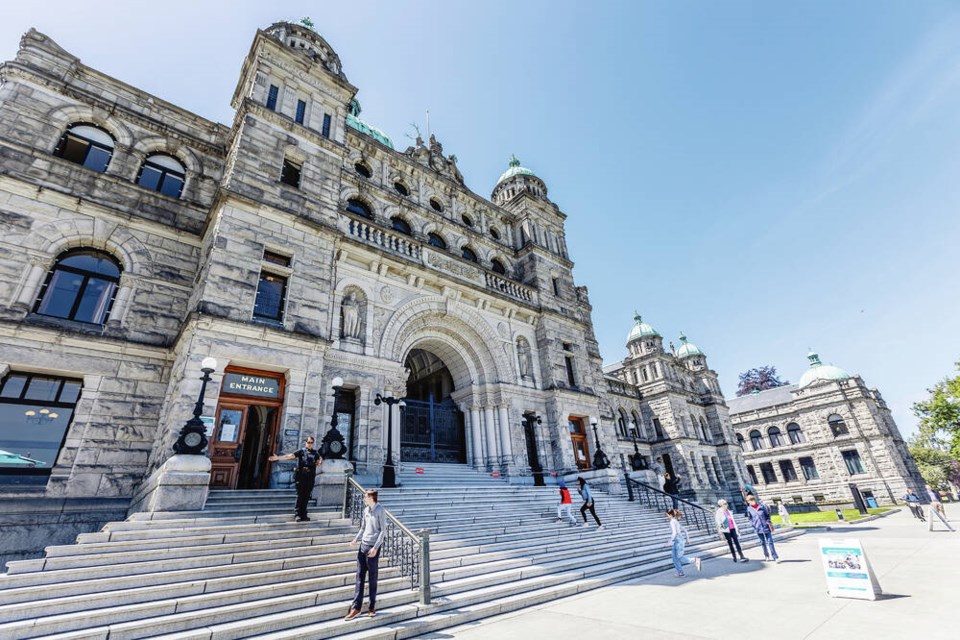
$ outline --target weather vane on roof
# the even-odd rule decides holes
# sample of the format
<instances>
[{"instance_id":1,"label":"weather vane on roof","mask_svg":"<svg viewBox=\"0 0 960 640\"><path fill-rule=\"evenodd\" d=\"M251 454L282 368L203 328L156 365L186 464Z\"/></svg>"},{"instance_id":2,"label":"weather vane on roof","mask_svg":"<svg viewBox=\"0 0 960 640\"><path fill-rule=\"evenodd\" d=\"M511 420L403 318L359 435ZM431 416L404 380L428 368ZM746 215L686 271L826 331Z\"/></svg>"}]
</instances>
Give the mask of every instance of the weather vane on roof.
<instances>
[{"instance_id":1,"label":"weather vane on roof","mask_svg":"<svg viewBox=\"0 0 960 640\"><path fill-rule=\"evenodd\" d=\"M314 24L312 20L308 17L303 17L300 21L301 25L313 30L315 25Z\"/></svg>"}]
</instances>

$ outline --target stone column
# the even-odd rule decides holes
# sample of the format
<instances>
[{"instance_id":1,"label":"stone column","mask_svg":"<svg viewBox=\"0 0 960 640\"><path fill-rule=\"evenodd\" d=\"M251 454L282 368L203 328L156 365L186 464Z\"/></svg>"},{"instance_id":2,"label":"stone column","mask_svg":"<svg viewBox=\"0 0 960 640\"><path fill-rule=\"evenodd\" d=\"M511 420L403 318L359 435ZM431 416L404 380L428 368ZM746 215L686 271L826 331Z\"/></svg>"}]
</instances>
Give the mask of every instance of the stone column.
<instances>
[{"instance_id":1,"label":"stone column","mask_svg":"<svg viewBox=\"0 0 960 640\"><path fill-rule=\"evenodd\" d=\"M15 302L25 306L31 308L37 297L42 280L46 270L43 266L38 263L34 263L30 268L27 278Z\"/></svg>"},{"instance_id":2,"label":"stone column","mask_svg":"<svg viewBox=\"0 0 960 640\"><path fill-rule=\"evenodd\" d=\"M509 413L508 409L504 404L497 408L498 414L500 441L500 449L501 459L504 464L512 464L513 460L512 447L510 435Z\"/></svg>"},{"instance_id":3,"label":"stone column","mask_svg":"<svg viewBox=\"0 0 960 640\"><path fill-rule=\"evenodd\" d=\"M118 290L112 307L110 311L110 316L108 320L111 323L122 324L129 310L133 289L130 277L125 274L121 276Z\"/></svg>"},{"instance_id":4,"label":"stone column","mask_svg":"<svg viewBox=\"0 0 960 640\"><path fill-rule=\"evenodd\" d=\"M470 427L474 443L473 454L473 463L475 467L479 469L484 468L485 464L484 451L484 445L481 424L481 417L479 409L472 406L469 412L470 420Z\"/></svg>"},{"instance_id":5,"label":"stone column","mask_svg":"<svg viewBox=\"0 0 960 640\"><path fill-rule=\"evenodd\" d=\"M482 409L484 418L484 429L486 436L486 444L487 464L494 468L498 463L497 456L496 429L494 421L493 409L490 407L485 407Z\"/></svg>"}]
</instances>

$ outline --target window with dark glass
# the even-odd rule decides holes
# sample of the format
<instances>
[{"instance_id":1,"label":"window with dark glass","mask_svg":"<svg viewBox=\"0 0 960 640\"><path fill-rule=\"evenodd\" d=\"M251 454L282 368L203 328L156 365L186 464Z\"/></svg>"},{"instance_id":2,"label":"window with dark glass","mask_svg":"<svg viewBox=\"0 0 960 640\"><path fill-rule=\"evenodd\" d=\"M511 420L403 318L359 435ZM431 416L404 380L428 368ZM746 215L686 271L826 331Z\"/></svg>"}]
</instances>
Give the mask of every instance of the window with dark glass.
<instances>
[{"instance_id":1,"label":"window with dark glass","mask_svg":"<svg viewBox=\"0 0 960 640\"><path fill-rule=\"evenodd\" d=\"M855 450L849 450L840 452L843 458L847 469L850 475L864 474L865 472L859 453Z\"/></svg>"},{"instance_id":2,"label":"window with dark glass","mask_svg":"<svg viewBox=\"0 0 960 640\"><path fill-rule=\"evenodd\" d=\"M347 200L346 210L351 213L371 219L373 218L372 212L366 203L361 200L354 198Z\"/></svg>"},{"instance_id":3,"label":"window with dark glass","mask_svg":"<svg viewBox=\"0 0 960 640\"><path fill-rule=\"evenodd\" d=\"M329 139L331 130L331 116L325 113L323 116L321 135Z\"/></svg>"},{"instance_id":4,"label":"window with dark glass","mask_svg":"<svg viewBox=\"0 0 960 640\"><path fill-rule=\"evenodd\" d=\"M103 324L107 319L115 294L121 273L119 265L113 257L103 252L90 249L77 249L66 252L59 257L40 291L34 312L40 315L50 316L94 324Z\"/></svg>"},{"instance_id":5,"label":"window with dark glass","mask_svg":"<svg viewBox=\"0 0 960 640\"><path fill-rule=\"evenodd\" d=\"M301 177L301 165L285 158L283 162L280 180L283 184L298 188L300 187Z\"/></svg>"},{"instance_id":6,"label":"window with dark glass","mask_svg":"<svg viewBox=\"0 0 960 640\"><path fill-rule=\"evenodd\" d=\"M799 480L791 460L781 460L779 463L780 470L785 482L791 482Z\"/></svg>"},{"instance_id":7,"label":"window with dark glass","mask_svg":"<svg viewBox=\"0 0 960 640\"><path fill-rule=\"evenodd\" d=\"M64 441L82 386L82 380L27 373L11 372L0 381L0 485L42 485L46 483Z\"/></svg>"},{"instance_id":8,"label":"window with dark glass","mask_svg":"<svg viewBox=\"0 0 960 640\"><path fill-rule=\"evenodd\" d=\"M494 272L502 275L506 275L506 269L502 262L496 258L491 261L491 267Z\"/></svg>"},{"instance_id":9,"label":"window with dark glass","mask_svg":"<svg viewBox=\"0 0 960 640\"><path fill-rule=\"evenodd\" d=\"M758 484L758 480L755 471L754 467L751 465L747 465L747 469L750 480L752 485Z\"/></svg>"},{"instance_id":10,"label":"window with dark glass","mask_svg":"<svg viewBox=\"0 0 960 640\"><path fill-rule=\"evenodd\" d=\"M660 440L664 438L664 434L663 432L661 423L658 418L654 417L652 421L657 439Z\"/></svg>"},{"instance_id":11,"label":"window with dark glass","mask_svg":"<svg viewBox=\"0 0 960 640\"><path fill-rule=\"evenodd\" d=\"M286 277L263 271L260 275L256 296L253 316L257 318L278 321L282 321L287 283Z\"/></svg>"},{"instance_id":12,"label":"window with dark glass","mask_svg":"<svg viewBox=\"0 0 960 640\"><path fill-rule=\"evenodd\" d=\"M440 249L446 249L447 245L443 238L437 234L433 233L428 233L428 242L430 245Z\"/></svg>"},{"instance_id":13,"label":"window with dark glass","mask_svg":"<svg viewBox=\"0 0 960 640\"><path fill-rule=\"evenodd\" d=\"M365 178L372 178L372 171L369 166L363 163L359 162L354 165L355 171L360 175Z\"/></svg>"},{"instance_id":14,"label":"window with dark glass","mask_svg":"<svg viewBox=\"0 0 960 640\"><path fill-rule=\"evenodd\" d=\"M801 467L801 470L806 480L810 480L819 479L819 476L813 457L799 457L799 463Z\"/></svg>"},{"instance_id":15,"label":"window with dark glass","mask_svg":"<svg viewBox=\"0 0 960 640\"><path fill-rule=\"evenodd\" d=\"M490 235L496 240L499 240L501 236L500 235L499 231L495 228L491 227L489 231Z\"/></svg>"},{"instance_id":16,"label":"window with dark glass","mask_svg":"<svg viewBox=\"0 0 960 640\"><path fill-rule=\"evenodd\" d=\"M263 261L267 262L285 267L290 267L291 261L291 257L268 250L264 250L263 255Z\"/></svg>"},{"instance_id":17,"label":"window with dark glass","mask_svg":"<svg viewBox=\"0 0 960 640\"><path fill-rule=\"evenodd\" d=\"M155 154L146 158L136 179L138 185L174 198L179 198L183 189L185 178L185 169L179 161L171 156L164 154Z\"/></svg>"},{"instance_id":18,"label":"window with dark glass","mask_svg":"<svg viewBox=\"0 0 960 640\"><path fill-rule=\"evenodd\" d=\"M400 233L407 235L411 235L412 230L408 222L402 218L398 217L392 217L391 220L392 228Z\"/></svg>"},{"instance_id":19,"label":"window with dark glass","mask_svg":"<svg viewBox=\"0 0 960 640\"><path fill-rule=\"evenodd\" d=\"M462 216L462 220L465 225L472 228L474 224L471 218L465 214L463 215Z\"/></svg>"},{"instance_id":20,"label":"window with dark glass","mask_svg":"<svg viewBox=\"0 0 960 640\"><path fill-rule=\"evenodd\" d=\"M431 208L437 212L443 212L444 209L442 204L435 198L431 198L429 201Z\"/></svg>"},{"instance_id":21,"label":"window with dark glass","mask_svg":"<svg viewBox=\"0 0 960 640\"><path fill-rule=\"evenodd\" d=\"M711 442L710 438L709 431L702 417L699 420L702 439L707 442Z\"/></svg>"},{"instance_id":22,"label":"window with dark glass","mask_svg":"<svg viewBox=\"0 0 960 640\"><path fill-rule=\"evenodd\" d=\"M763 449L763 441L762 434L757 430L752 430L749 435L751 440L752 448L755 451Z\"/></svg>"},{"instance_id":23,"label":"window with dark glass","mask_svg":"<svg viewBox=\"0 0 960 640\"><path fill-rule=\"evenodd\" d=\"M115 144L111 135L101 128L84 123L70 125L62 136L55 150L54 155L99 172L105 172L112 156Z\"/></svg>"},{"instance_id":24,"label":"window with dark glass","mask_svg":"<svg viewBox=\"0 0 960 640\"><path fill-rule=\"evenodd\" d=\"M306 102L302 100L298 100L296 110L295 117L295 121L299 124L304 124L306 106Z\"/></svg>"},{"instance_id":25,"label":"window with dark glass","mask_svg":"<svg viewBox=\"0 0 960 640\"><path fill-rule=\"evenodd\" d=\"M267 99L266 104L266 108L271 110L275 110L277 105L279 89L276 85L270 85Z\"/></svg>"},{"instance_id":26,"label":"window with dark glass","mask_svg":"<svg viewBox=\"0 0 960 640\"><path fill-rule=\"evenodd\" d=\"M781 432L778 427L772 427L768 430L768 434L771 448L776 448L782 446Z\"/></svg>"},{"instance_id":27,"label":"window with dark glass","mask_svg":"<svg viewBox=\"0 0 960 640\"><path fill-rule=\"evenodd\" d=\"M560 286L559 279L557 278L552 278L552 284L554 295L559 297L560 295Z\"/></svg>"},{"instance_id":28,"label":"window with dark glass","mask_svg":"<svg viewBox=\"0 0 960 640\"><path fill-rule=\"evenodd\" d=\"M570 387L576 387L576 379L574 373L574 362L572 356L565 356L565 365L567 377L567 381Z\"/></svg>"},{"instance_id":29,"label":"window with dark glass","mask_svg":"<svg viewBox=\"0 0 960 640\"><path fill-rule=\"evenodd\" d=\"M464 246L462 249L462 257L467 260L474 262L478 262L478 258L475 252L468 246Z\"/></svg>"},{"instance_id":30,"label":"window with dark glass","mask_svg":"<svg viewBox=\"0 0 960 640\"><path fill-rule=\"evenodd\" d=\"M828 418L828 423L834 436L837 437L848 434L849 431L842 417L837 414L831 414Z\"/></svg>"},{"instance_id":31,"label":"window with dark glass","mask_svg":"<svg viewBox=\"0 0 960 640\"><path fill-rule=\"evenodd\" d=\"M741 451L745 451L745 440L742 434L738 433L736 435L736 439Z\"/></svg>"},{"instance_id":32,"label":"window with dark glass","mask_svg":"<svg viewBox=\"0 0 960 640\"><path fill-rule=\"evenodd\" d=\"M772 464L773 463L761 463L760 468L764 483L768 484L777 482L777 477Z\"/></svg>"},{"instance_id":33,"label":"window with dark glass","mask_svg":"<svg viewBox=\"0 0 960 640\"><path fill-rule=\"evenodd\" d=\"M409 195L409 190L406 185L398 181L394 183L394 188L396 192L405 197Z\"/></svg>"},{"instance_id":34,"label":"window with dark glass","mask_svg":"<svg viewBox=\"0 0 960 640\"><path fill-rule=\"evenodd\" d=\"M796 423L789 423L787 426L788 437L791 444L800 444L804 442L804 440L800 426Z\"/></svg>"}]
</instances>

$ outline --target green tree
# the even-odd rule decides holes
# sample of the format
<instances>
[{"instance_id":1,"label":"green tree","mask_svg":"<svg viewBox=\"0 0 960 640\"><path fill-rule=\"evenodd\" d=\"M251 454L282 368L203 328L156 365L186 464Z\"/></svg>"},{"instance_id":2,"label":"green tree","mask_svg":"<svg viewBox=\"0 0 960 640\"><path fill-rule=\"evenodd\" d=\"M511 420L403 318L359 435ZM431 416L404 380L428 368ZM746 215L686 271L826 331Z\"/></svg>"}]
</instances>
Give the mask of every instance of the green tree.
<instances>
[{"instance_id":1,"label":"green tree","mask_svg":"<svg viewBox=\"0 0 960 640\"><path fill-rule=\"evenodd\" d=\"M789 381L781 381L775 367L769 365L751 369L740 374L738 388L736 395L739 397L752 393L766 390L790 384Z\"/></svg>"},{"instance_id":2,"label":"green tree","mask_svg":"<svg viewBox=\"0 0 960 640\"><path fill-rule=\"evenodd\" d=\"M919 419L919 442L934 448L946 448L954 459L960 458L960 374L951 378L946 378L929 390L930 398L913 404L913 412ZM960 361L954 364L960 372Z\"/></svg>"},{"instance_id":3,"label":"green tree","mask_svg":"<svg viewBox=\"0 0 960 640\"><path fill-rule=\"evenodd\" d=\"M909 450L925 482L934 487L943 488L950 482L954 482L958 463L948 452L932 443L921 434L916 434L909 443Z\"/></svg>"}]
</instances>

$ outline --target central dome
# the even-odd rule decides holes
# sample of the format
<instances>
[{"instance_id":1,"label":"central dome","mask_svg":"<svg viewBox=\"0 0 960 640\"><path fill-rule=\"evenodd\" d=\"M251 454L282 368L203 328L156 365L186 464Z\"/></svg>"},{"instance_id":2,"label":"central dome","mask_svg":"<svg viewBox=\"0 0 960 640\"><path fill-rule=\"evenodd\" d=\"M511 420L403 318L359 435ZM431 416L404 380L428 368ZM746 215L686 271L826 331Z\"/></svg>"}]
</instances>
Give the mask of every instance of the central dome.
<instances>
[{"instance_id":1,"label":"central dome","mask_svg":"<svg viewBox=\"0 0 960 640\"><path fill-rule=\"evenodd\" d=\"M695 356L705 356L701 349L692 343L689 343L686 337L682 332L679 337L681 345L677 350L676 355L679 358L683 358Z\"/></svg>"},{"instance_id":2,"label":"central dome","mask_svg":"<svg viewBox=\"0 0 960 640\"><path fill-rule=\"evenodd\" d=\"M798 384L798 388L803 388L819 382L836 381L849 379L853 376L841 368L828 364L826 365L822 363L817 353L811 351L807 356L810 363L810 367L801 377Z\"/></svg>"},{"instance_id":3,"label":"central dome","mask_svg":"<svg viewBox=\"0 0 960 640\"><path fill-rule=\"evenodd\" d=\"M520 162L515 155L511 157L508 169L498 178L497 185L517 175L527 175L536 177L533 171L520 165Z\"/></svg>"},{"instance_id":4,"label":"central dome","mask_svg":"<svg viewBox=\"0 0 960 640\"><path fill-rule=\"evenodd\" d=\"M646 337L661 337L657 330L650 325L642 321L642 317L637 313L635 316L635 324L628 335L627 343Z\"/></svg>"}]
</instances>

